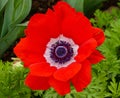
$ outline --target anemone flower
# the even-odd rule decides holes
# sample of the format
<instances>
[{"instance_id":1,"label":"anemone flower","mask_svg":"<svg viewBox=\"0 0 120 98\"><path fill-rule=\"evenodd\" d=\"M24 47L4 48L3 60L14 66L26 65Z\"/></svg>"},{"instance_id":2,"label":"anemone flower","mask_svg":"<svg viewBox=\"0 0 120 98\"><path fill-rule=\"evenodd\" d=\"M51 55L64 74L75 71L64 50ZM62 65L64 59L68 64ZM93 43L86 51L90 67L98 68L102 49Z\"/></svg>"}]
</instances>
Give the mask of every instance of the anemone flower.
<instances>
[{"instance_id":1,"label":"anemone flower","mask_svg":"<svg viewBox=\"0 0 120 98\"><path fill-rule=\"evenodd\" d=\"M25 82L25 84L33 90L46 90L52 87L61 95L64 95L70 92L70 85L72 84L78 92L82 91L83 89L87 87L91 80L91 64L95 64L99 62L104 58L102 55L96 48L101 45L104 41L105 37L103 32L101 29L93 27L88 19L80 12L76 12L74 8L71 7L71 6L64 2L60 1L52 8L54 9L48 9L48 11L44 14L37 13L33 16L31 18L25 31L25 37L21 39L14 49L15 54L24 62L24 66L30 69L30 71L27 76Z\"/></svg>"}]
</instances>

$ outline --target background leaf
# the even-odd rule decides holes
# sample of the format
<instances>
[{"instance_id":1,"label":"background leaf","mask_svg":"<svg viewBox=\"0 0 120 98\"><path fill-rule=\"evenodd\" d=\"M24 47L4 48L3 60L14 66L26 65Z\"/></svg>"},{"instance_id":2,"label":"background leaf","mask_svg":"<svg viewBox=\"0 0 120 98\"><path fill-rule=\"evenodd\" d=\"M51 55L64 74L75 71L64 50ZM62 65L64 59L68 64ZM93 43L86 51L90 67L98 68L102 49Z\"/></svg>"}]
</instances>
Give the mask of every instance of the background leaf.
<instances>
[{"instance_id":1,"label":"background leaf","mask_svg":"<svg viewBox=\"0 0 120 98\"><path fill-rule=\"evenodd\" d=\"M1 37L4 37L7 33L8 32L13 29L16 25L17 24L18 24L23 21L23 20L28 14L31 8L31 5L32 1L30 0L18 0L20 1L13 0L9 0L6 6L5 11L4 19L3 26L1 34Z\"/></svg>"},{"instance_id":2,"label":"background leaf","mask_svg":"<svg viewBox=\"0 0 120 98\"><path fill-rule=\"evenodd\" d=\"M21 66L17 67L16 67L12 65L13 63L8 62L4 63L0 61L0 77L1 75L0 80L0 98L30 98L31 94L31 90L27 87L24 85L24 81L25 77L28 72L28 70Z\"/></svg>"},{"instance_id":3,"label":"background leaf","mask_svg":"<svg viewBox=\"0 0 120 98\"><path fill-rule=\"evenodd\" d=\"M108 0L84 0L84 11L85 15L90 16L91 14L92 13L97 9L101 7L102 6L102 2L106 1Z\"/></svg>"},{"instance_id":4,"label":"background leaf","mask_svg":"<svg viewBox=\"0 0 120 98\"><path fill-rule=\"evenodd\" d=\"M78 11L79 11L83 12L84 11L83 7L84 9L84 0L64 0L67 2L74 8Z\"/></svg>"},{"instance_id":5,"label":"background leaf","mask_svg":"<svg viewBox=\"0 0 120 98\"><path fill-rule=\"evenodd\" d=\"M1 38L5 36L5 34L7 34L9 26L12 21L13 14L14 10L14 0L8 0L8 2L5 8L5 11L4 14L5 12L4 16L4 20L2 29L1 34Z\"/></svg>"},{"instance_id":6,"label":"background leaf","mask_svg":"<svg viewBox=\"0 0 120 98\"><path fill-rule=\"evenodd\" d=\"M9 0L0 0L0 13L5 6L8 1Z\"/></svg>"},{"instance_id":7,"label":"background leaf","mask_svg":"<svg viewBox=\"0 0 120 98\"><path fill-rule=\"evenodd\" d=\"M3 12L0 12L0 34L1 36L1 32L3 23Z\"/></svg>"},{"instance_id":8,"label":"background leaf","mask_svg":"<svg viewBox=\"0 0 120 98\"><path fill-rule=\"evenodd\" d=\"M10 47L13 42L15 42L16 39L20 37L21 33L22 35L25 28L24 26L18 27L20 26L16 26L16 27L5 35L4 38L0 39L0 56L1 58L3 54L6 50L7 49Z\"/></svg>"},{"instance_id":9,"label":"background leaf","mask_svg":"<svg viewBox=\"0 0 120 98\"><path fill-rule=\"evenodd\" d=\"M78 11L84 12L84 13L87 17L91 17L89 16L92 15L96 9L101 8L102 7L102 3L106 1L109 1L107 0L64 0L67 2L74 8Z\"/></svg>"},{"instance_id":10,"label":"background leaf","mask_svg":"<svg viewBox=\"0 0 120 98\"><path fill-rule=\"evenodd\" d=\"M3 12L0 13L0 17L2 20L0 22L0 32L1 30L0 35L0 59L4 53L16 40L17 39L21 37L20 34L23 34L23 30L25 29L25 26L22 26L23 24L20 26L20 24L25 18L29 13L31 9L32 1L33 0L8 0L7 4L6 4L4 12ZM4 17L2 14L4 13Z\"/></svg>"}]
</instances>

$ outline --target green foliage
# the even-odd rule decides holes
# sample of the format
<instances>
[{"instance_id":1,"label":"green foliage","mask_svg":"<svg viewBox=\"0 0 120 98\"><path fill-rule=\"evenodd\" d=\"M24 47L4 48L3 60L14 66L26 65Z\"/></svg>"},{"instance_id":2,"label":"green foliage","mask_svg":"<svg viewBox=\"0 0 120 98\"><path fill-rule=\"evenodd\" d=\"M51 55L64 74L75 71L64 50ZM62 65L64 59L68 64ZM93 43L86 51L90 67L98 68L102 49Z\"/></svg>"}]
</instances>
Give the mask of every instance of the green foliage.
<instances>
[{"instance_id":1,"label":"green foliage","mask_svg":"<svg viewBox=\"0 0 120 98\"><path fill-rule=\"evenodd\" d=\"M83 12L84 10L84 0L64 0L67 2L74 8L78 11L79 11Z\"/></svg>"},{"instance_id":2,"label":"green foliage","mask_svg":"<svg viewBox=\"0 0 120 98\"><path fill-rule=\"evenodd\" d=\"M114 7L113 7L109 9L104 12L100 11L99 9L95 11L97 12L94 13L95 17L96 15L95 19L93 18L92 17L91 21L93 24L93 25L104 29L105 28L109 28L112 22L118 19L120 19L120 12L118 8Z\"/></svg>"},{"instance_id":3,"label":"green foliage","mask_svg":"<svg viewBox=\"0 0 120 98\"><path fill-rule=\"evenodd\" d=\"M110 82L110 85L108 86L109 91L110 91L109 93L106 94L108 97L112 97L112 98L119 98L120 97L120 82L119 83L116 83L116 81L114 77L112 78L112 81ZM110 92L111 92L111 93Z\"/></svg>"},{"instance_id":4,"label":"green foliage","mask_svg":"<svg viewBox=\"0 0 120 98\"><path fill-rule=\"evenodd\" d=\"M28 14L31 8L31 6L32 0L18 0L20 1L12 0L0 0L0 20L1 18L0 23L0 58L1 58L3 54L17 38L19 38L22 33L23 35L23 31L25 27L26 26L19 26L16 24L20 24Z\"/></svg>"},{"instance_id":5,"label":"green foliage","mask_svg":"<svg viewBox=\"0 0 120 98\"><path fill-rule=\"evenodd\" d=\"M88 17L97 9L101 7L102 7L102 3L108 0L63 0L67 2L78 11L84 12L87 17L88 15Z\"/></svg>"},{"instance_id":6,"label":"green foliage","mask_svg":"<svg viewBox=\"0 0 120 98\"><path fill-rule=\"evenodd\" d=\"M0 13L4 7L8 1L9 0L0 0Z\"/></svg>"},{"instance_id":7,"label":"green foliage","mask_svg":"<svg viewBox=\"0 0 120 98\"><path fill-rule=\"evenodd\" d=\"M111 1L109 0L84 0L84 11L85 15L89 16L88 17L97 9L102 7L103 2L107 1Z\"/></svg>"},{"instance_id":8,"label":"green foliage","mask_svg":"<svg viewBox=\"0 0 120 98\"><path fill-rule=\"evenodd\" d=\"M30 91L31 93L30 89L29 89L24 85L24 81L26 74L28 71L22 67L18 67L12 66L14 64L7 62L8 63L4 63L0 61L0 98L30 98L31 94Z\"/></svg>"}]
</instances>

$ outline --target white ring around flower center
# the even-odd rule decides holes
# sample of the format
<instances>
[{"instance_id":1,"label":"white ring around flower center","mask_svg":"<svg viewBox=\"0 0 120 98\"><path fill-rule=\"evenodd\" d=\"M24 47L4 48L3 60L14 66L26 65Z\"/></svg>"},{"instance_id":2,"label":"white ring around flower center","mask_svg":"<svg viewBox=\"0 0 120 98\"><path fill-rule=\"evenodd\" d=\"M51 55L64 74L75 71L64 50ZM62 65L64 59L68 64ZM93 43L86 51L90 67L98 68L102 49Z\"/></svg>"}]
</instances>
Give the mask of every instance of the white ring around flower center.
<instances>
[{"instance_id":1,"label":"white ring around flower center","mask_svg":"<svg viewBox=\"0 0 120 98\"><path fill-rule=\"evenodd\" d=\"M78 50L79 46L76 44L74 42L71 38L68 38L62 35L60 35L56 38L51 38L47 45L46 44L46 49L44 55L44 56L46 60L50 65L51 66L55 66L58 70L60 68L69 66L71 63L75 62L75 61L74 57L78 54ZM70 60L62 64L58 63L55 62L51 57L50 52L51 54L52 45L56 43L57 42L59 41L64 41L70 44L72 49L73 49L73 55ZM58 46L56 49L55 54L58 54L56 53L58 49L58 48L62 48L66 50L63 50L65 52L66 51L66 53L65 54L61 54L61 56L61 58L66 55L67 52L67 50L68 49L64 48L64 46ZM60 55L56 55L56 56L60 56Z\"/></svg>"}]
</instances>

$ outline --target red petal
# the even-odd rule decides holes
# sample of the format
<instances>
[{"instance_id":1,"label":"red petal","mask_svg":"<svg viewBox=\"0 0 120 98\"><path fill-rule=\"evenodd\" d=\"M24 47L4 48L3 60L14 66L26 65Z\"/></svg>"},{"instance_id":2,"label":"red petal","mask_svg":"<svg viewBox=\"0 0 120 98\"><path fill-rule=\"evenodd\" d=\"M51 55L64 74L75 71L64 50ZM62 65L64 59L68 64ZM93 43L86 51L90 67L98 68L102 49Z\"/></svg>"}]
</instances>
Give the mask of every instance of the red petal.
<instances>
[{"instance_id":1,"label":"red petal","mask_svg":"<svg viewBox=\"0 0 120 98\"><path fill-rule=\"evenodd\" d=\"M55 12L58 17L60 21L58 22L62 24L62 27L60 33L61 33L65 36L69 38L71 38L76 42L74 43L80 44L92 37L92 35L91 31L92 27L90 22L89 19L88 19L81 13L80 12L78 13L69 5L65 2L58 2L54 8Z\"/></svg>"},{"instance_id":2,"label":"red petal","mask_svg":"<svg viewBox=\"0 0 120 98\"><path fill-rule=\"evenodd\" d=\"M46 90L50 88L50 86L48 82L48 80L49 78L44 77L40 77L34 76L30 74L28 74L25 81L25 84L33 90Z\"/></svg>"},{"instance_id":3,"label":"red petal","mask_svg":"<svg viewBox=\"0 0 120 98\"><path fill-rule=\"evenodd\" d=\"M90 83L91 79L91 66L89 61L85 61L82 63L82 67L79 73L74 77L73 76L72 82L74 86L78 92L81 91Z\"/></svg>"},{"instance_id":4,"label":"red petal","mask_svg":"<svg viewBox=\"0 0 120 98\"><path fill-rule=\"evenodd\" d=\"M105 36L103 30L102 30L99 28L93 28L94 32L93 30L93 36L96 40L98 44L98 46L102 44L104 42L105 38Z\"/></svg>"},{"instance_id":5,"label":"red petal","mask_svg":"<svg viewBox=\"0 0 120 98\"><path fill-rule=\"evenodd\" d=\"M88 59L92 64L95 64L99 62L104 59L104 56L97 50L95 50Z\"/></svg>"},{"instance_id":6,"label":"red petal","mask_svg":"<svg viewBox=\"0 0 120 98\"><path fill-rule=\"evenodd\" d=\"M63 35L69 38L72 38L73 39L75 43L80 45L84 42L91 38L92 36L92 30L91 32L92 28L92 27L89 21L84 15L80 13L78 14L79 13L74 13L74 17L73 15L69 16L63 20L61 32L63 33Z\"/></svg>"},{"instance_id":7,"label":"red petal","mask_svg":"<svg viewBox=\"0 0 120 98\"><path fill-rule=\"evenodd\" d=\"M75 63L70 64L68 67L64 67L57 70L54 74L54 78L61 81L68 81L69 80L78 73L81 68L81 64L75 62Z\"/></svg>"},{"instance_id":8,"label":"red petal","mask_svg":"<svg viewBox=\"0 0 120 98\"><path fill-rule=\"evenodd\" d=\"M28 38L29 37L34 40L37 40L39 42L44 42L46 45L48 41L49 43L50 38L54 38L58 37L60 33L59 30L60 26L59 25L61 24L59 24L57 16L53 13L53 11L50 12L52 13L42 14L36 14L31 18L27 28L26 30L26 34Z\"/></svg>"},{"instance_id":9,"label":"red petal","mask_svg":"<svg viewBox=\"0 0 120 98\"><path fill-rule=\"evenodd\" d=\"M68 3L64 2L59 2L53 7L54 9L54 11L58 18L59 18L62 22L64 18L68 16L74 15L76 12L75 11Z\"/></svg>"},{"instance_id":10,"label":"red petal","mask_svg":"<svg viewBox=\"0 0 120 98\"><path fill-rule=\"evenodd\" d=\"M14 53L20 58L21 58L21 60L25 63L25 67L28 67L30 64L39 62L42 61L40 62L45 61L45 58L43 56L43 55L45 51L45 45L44 47L40 45L42 44L37 43L29 38L27 36L26 38L22 38L19 43L18 43L14 49Z\"/></svg>"},{"instance_id":11,"label":"red petal","mask_svg":"<svg viewBox=\"0 0 120 98\"><path fill-rule=\"evenodd\" d=\"M52 75L56 70L56 68L55 67L51 67L48 63L34 63L36 64L32 64L29 68L30 68L30 73L33 75L41 77L48 77Z\"/></svg>"},{"instance_id":12,"label":"red petal","mask_svg":"<svg viewBox=\"0 0 120 98\"><path fill-rule=\"evenodd\" d=\"M80 62L84 61L84 60L90 56L97 46L97 43L95 39L92 38L90 39L84 43L80 46L78 52L78 57L77 55L75 59Z\"/></svg>"},{"instance_id":13,"label":"red petal","mask_svg":"<svg viewBox=\"0 0 120 98\"><path fill-rule=\"evenodd\" d=\"M60 95L64 95L70 92L70 85L68 81L67 82L59 81L53 78L50 78L49 83Z\"/></svg>"}]
</instances>

